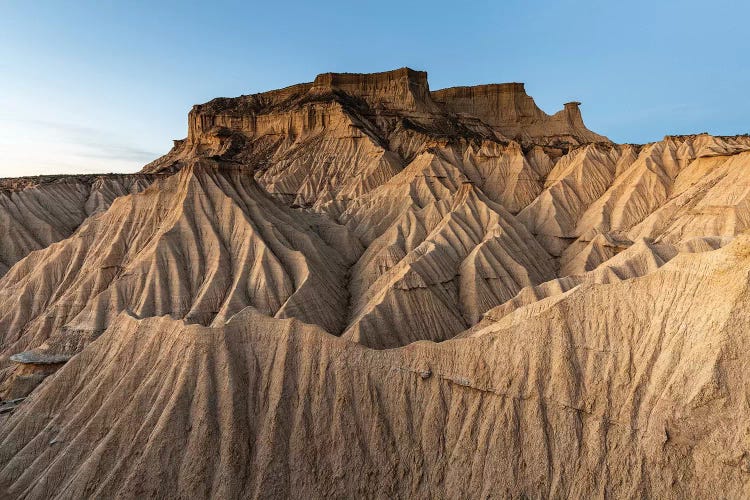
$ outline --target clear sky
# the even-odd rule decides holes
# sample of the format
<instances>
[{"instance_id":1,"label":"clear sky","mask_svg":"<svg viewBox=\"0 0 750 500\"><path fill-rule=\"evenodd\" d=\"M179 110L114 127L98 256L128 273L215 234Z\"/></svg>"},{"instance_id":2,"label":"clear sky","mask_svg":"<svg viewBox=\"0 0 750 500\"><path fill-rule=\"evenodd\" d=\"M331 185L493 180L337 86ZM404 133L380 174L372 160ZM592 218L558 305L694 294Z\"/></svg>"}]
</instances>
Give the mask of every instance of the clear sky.
<instances>
[{"instance_id":1,"label":"clear sky","mask_svg":"<svg viewBox=\"0 0 750 500\"><path fill-rule=\"evenodd\" d=\"M428 71L431 88L521 80L542 109L551 114L569 100L583 101L582 112L588 127L619 142L649 142L668 134L703 132L730 134L750 132L750 41L748 34L750 3L741 0L685 1L453 1L281 1L247 2L87 1L1 0L0 5L0 177L49 173L132 171L169 150L172 139L186 136L186 115L192 105L216 97L255 93L313 79L318 72L374 72L406 66Z\"/></svg>"}]
</instances>

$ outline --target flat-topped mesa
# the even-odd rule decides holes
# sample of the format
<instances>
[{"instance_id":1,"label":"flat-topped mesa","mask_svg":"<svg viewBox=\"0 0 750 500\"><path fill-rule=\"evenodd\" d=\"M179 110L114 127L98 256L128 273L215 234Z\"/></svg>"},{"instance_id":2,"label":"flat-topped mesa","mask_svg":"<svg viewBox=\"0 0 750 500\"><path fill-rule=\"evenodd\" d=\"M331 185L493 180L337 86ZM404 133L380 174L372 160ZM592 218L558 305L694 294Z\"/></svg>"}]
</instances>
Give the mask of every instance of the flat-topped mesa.
<instances>
[{"instance_id":1,"label":"flat-topped mesa","mask_svg":"<svg viewBox=\"0 0 750 500\"><path fill-rule=\"evenodd\" d=\"M606 137L591 132L585 126L577 102L566 103L564 109L551 116L542 111L526 92L524 84L520 82L456 87L430 92L427 73L405 67L395 70L376 73L320 73L312 83L299 84L277 90L234 98L220 98L192 108L189 119L188 143L215 141L216 129L225 129L242 132L245 136L264 135L297 135L330 126L330 110L325 104L345 100L349 97L363 101L374 111L404 115L421 116L427 120L450 113L478 118L505 136L532 143L583 143L609 141ZM309 103L316 103L314 111L306 108Z\"/></svg>"},{"instance_id":2,"label":"flat-topped mesa","mask_svg":"<svg viewBox=\"0 0 750 500\"><path fill-rule=\"evenodd\" d=\"M283 89L232 98L218 98L201 105L194 106L189 115L187 146L191 146L197 143L216 142L215 135L232 131L240 132L246 136L267 135L297 135L331 126L331 114L336 112L327 105L350 96L363 101L374 110L394 112L398 114L424 113L440 113L441 109L432 101L427 80L427 73L406 68L396 70L369 74L345 73L326 73L318 75L313 82L290 86ZM306 104L313 104L312 109Z\"/></svg>"},{"instance_id":3,"label":"flat-topped mesa","mask_svg":"<svg viewBox=\"0 0 750 500\"><path fill-rule=\"evenodd\" d=\"M282 114L287 115L301 110L300 103L309 101L308 97L315 101L319 101L321 97L338 91L363 100L373 108L412 112L439 112L439 108L432 102L427 81L427 73L406 68L378 73L363 74L355 73L324 73L317 76L313 82L294 85L282 89L232 98L218 98L201 105L194 106L190 113L188 143L195 137L202 136L216 126L237 130L250 134L256 131L263 133L272 133L279 132L264 119L259 117L270 115L277 117ZM279 118L272 118L275 123ZM288 120L282 119L283 124Z\"/></svg>"},{"instance_id":4,"label":"flat-topped mesa","mask_svg":"<svg viewBox=\"0 0 750 500\"><path fill-rule=\"evenodd\" d=\"M216 98L206 103L193 106L188 116L188 131L187 144L195 143L198 139L205 138L216 127L221 127L229 129L250 132L258 126L257 117L261 115L268 115L283 110L286 104L291 103L307 94L312 87L312 83L303 83L276 90L230 98Z\"/></svg>"},{"instance_id":5,"label":"flat-topped mesa","mask_svg":"<svg viewBox=\"0 0 750 500\"><path fill-rule=\"evenodd\" d=\"M577 102L566 103L564 109L551 116L542 111L527 93L522 82L456 87L431 92L426 72L405 68L376 73L322 73L313 82L294 85L282 89L231 98L218 98L194 107L189 114L187 140L177 142L170 153L146 166L142 171L146 173L181 168L179 162L197 156L243 156L242 164L251 165L250 157L265 158L276 145L296 142L323 134L328 138L344 140L370 136L380 148L385 144L412 149L422 147L413 141L409 131L436 137L469 137L513 139L527 146L550 146L560 151L586 143L610 141L606 138L585 128ZM403 137L389 137L404 131Z\"/></svg>"},{"instance_id":6,"label":"flat-topped mesa","mask_svg":"<svg viewBox=\"0 0 750 500\"><path fill-rule=\"evenodd\" d=\"M432 92L433 99L451 112L469 114L479 118L486 123L495 127L504 128L518 128L523 125L527 125L547 117L526 92L523 83L508 83L448 88Z\"/></svg>"},{"instance_id":7,"label":"flat-topped mesa","mask_svg":"<svg viewBox=\"0 0 750 500\"><path fill-rule=\"evenodd\" d=\"M432 102L426 72L413 70L405 67L395 70L377 73L326 73L318 75L313 84L313 91L330 90L338 90L363 99L371 106L408 111L420 111L435 112L440 109Z\"/></svg>"},{"instance_id":8,"label":"flat-topped mesa","mask_svg":"<svg viewBox=\"0 0 750 500\"><path fill-rule=\"evenodd\" d=\"M564 109L550 116L538 107L532 97L527 94L523 83L514 82L508 83L483 85L466 87L455 87L431 92L434 101L451 112L473 115L499 130L502 134L514 138L534 142L539 139L553 138L557 137L566 140L573 139L578 143L595 142L608 142L607 138L589 131L585 126L579 108L580 102L569 102L564 105Z\"/></svg>"}]
</instances>

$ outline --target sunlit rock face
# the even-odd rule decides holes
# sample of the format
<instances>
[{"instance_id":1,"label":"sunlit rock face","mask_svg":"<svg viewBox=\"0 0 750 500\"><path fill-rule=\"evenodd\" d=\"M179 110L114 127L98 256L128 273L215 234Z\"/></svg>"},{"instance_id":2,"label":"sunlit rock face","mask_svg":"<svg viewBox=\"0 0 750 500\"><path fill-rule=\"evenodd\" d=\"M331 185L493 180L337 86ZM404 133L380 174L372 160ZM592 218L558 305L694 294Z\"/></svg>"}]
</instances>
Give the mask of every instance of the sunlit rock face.
<instances>
[{"instance_id":1,"label":"sunlit rock face","mask_svg":"<svg viewBox=\"0 0 750 500\"><path fill-rule=\"evenodd\" d=\"M405 68L377 74L325 73L310 82L260 94L215 99L190 110L187 137L136 175L0 179L0 491L7 498L156 497L418 497L459 498L472 497L748 497L750 446L747 418L750 246L750 137L670 136L649 145L616 144L586 128L577 101L550 115L541 110L519 82L430 90L426 73Z\"/></svg>"}]
</instances>

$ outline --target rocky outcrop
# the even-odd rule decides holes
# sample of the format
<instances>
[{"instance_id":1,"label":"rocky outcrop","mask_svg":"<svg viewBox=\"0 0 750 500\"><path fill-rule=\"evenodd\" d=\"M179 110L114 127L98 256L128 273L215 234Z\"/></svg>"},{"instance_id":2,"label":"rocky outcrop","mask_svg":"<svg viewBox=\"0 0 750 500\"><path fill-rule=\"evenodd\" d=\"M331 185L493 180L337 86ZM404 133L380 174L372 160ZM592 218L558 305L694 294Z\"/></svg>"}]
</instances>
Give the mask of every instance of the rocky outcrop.
<instances>
[{"instance_id":1,"label":"rocky outcrop","mask_svg":"<svg viewBox=\"0 0 750 500\"><path fill-rule=\"evenodd\" d=\"M506 145L512 137L528 150L536 145L547 149L546 153L556 158L578 145L609 140L586 129L576 104L569 103L564 110L552 116L545 114L524 91L523 84L506 84L456 88L430 92L426 73L403 68L395 71L371 74L327 73L319 75L312 83L297 85L280 90L228 99L223 97L194 107L189 114L187 139L177 143L169 154L144 168L144 172L175 171L182 167L185 159L197 156L223 158L252 171L262 186L286 201L302 206L316 206L320 210L338 216L351 199L385 182L425 149L444 142L466 148L468 140Z\"/></svg>"},{"instance_id":2,"label":"rocky outcrop","mask_svg":"<svg viewBox=\"0 0 750 500\"><path fill-rule=\"evenodd\" d=\"M401 111L426 112L439 112L438 107L432 102L426 72L413 70L409 68L402 68L397 70L371 74L341 73L327 73L319 75L315 78L311 92L339 91L366 101L370 107L382 107L389 109Z\"/></svg>"},{"instance_id":3,"label":"rocky outcrop","mask_svg":"<svg viewBox=\"0 0 750 500\"><path fill-rule=\"evenodd\" d=\"M432 92L434 100L450 111L479 117L483 121L497 129L504 135L528 143L545 144L568 143L579 144L591 142L610 142L607 138L589 131L585 126L579 108L580 102L565 103L563 110L550 116L543 112L526 92L523 83L508 83L504 84L483 85L468 87L456 87Z\"/></svg>"},{"instance_id":4,"label":"rocky outcrop","mask_svg":"<svg viewBox=\"0 0 750 500\"><path fill-rule=\"evenodd\" d=\"M375 74L322 74L315 81L265 93L210 101L190 111L188 137L137 175L0 180L0 274L0 397L0 480L2 498L97 497L483 497L624 498L747 497L750 445L746 431L750 253L750 137L670 136L649 145L614 144L585 128L577 102L549 116L515 83L430 91L425 73L405 69Z\"/></svg>"}]
</instances>

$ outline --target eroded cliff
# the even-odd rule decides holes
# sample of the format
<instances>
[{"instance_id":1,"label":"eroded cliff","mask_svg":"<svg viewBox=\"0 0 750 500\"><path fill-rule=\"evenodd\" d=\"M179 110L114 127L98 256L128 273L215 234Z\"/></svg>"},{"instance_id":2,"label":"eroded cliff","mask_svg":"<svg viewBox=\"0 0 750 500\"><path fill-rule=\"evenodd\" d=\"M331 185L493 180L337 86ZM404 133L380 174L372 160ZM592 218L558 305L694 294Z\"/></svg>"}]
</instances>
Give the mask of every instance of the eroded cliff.
<instances>
[{"instance_id":1,"label":"eroded cliff","mask_svg":"<svg viewBox=\"0 0 750 500\"><path fill-rule=\"evenodd\" d=\"M439 497L747 497L750 445L744 422L748 407L747 333L750 203L750 137L671 136L647 145L619 145L585 128L577 102L550 116L541 110L518 82L430 91L426 73L405 68L377 74L323 74L307 83L265 93L212 100L189 111L187 137L137 175L87 179L4 181L0 197L0 227L7 235L0 252L0 390L0 440L0 489L7 497Z\"/></svg>"}]
</instances>

